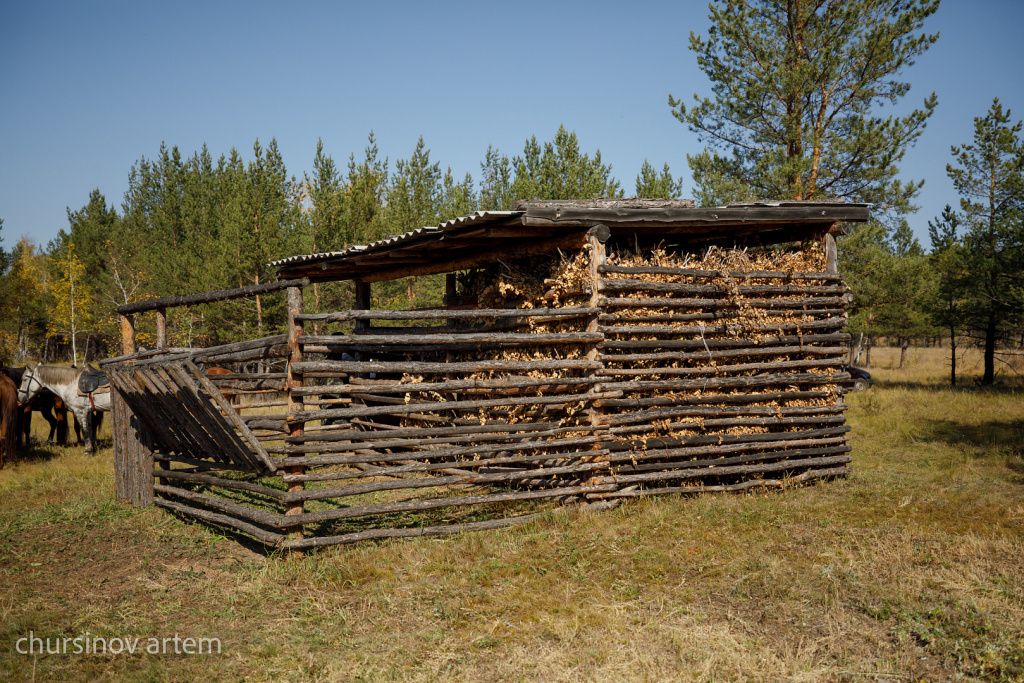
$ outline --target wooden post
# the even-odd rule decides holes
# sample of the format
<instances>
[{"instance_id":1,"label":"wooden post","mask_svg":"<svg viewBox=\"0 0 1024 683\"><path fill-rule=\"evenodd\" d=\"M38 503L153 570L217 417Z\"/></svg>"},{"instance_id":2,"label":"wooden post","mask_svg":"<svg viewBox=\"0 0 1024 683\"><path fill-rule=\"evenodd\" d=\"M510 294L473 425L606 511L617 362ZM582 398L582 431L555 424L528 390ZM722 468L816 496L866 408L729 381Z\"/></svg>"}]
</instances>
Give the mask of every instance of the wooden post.
<instances>
[{"instance_id":1,"label":"wooden post","mask_svg":"<svg viewBox=\"0 0 1024 683\"><path fill-rule=\"evenodd\" d=\"M353 309L358 310L367 310L371 308L371 284L360 280L354 280L355 290L355 299ZM370 320L360 319L355 322L355 329L359 330L366 329L370 326Z\"/></svg>"},{"instance_id":2,"label":"wooden post","mask_svg":"<svg viewBox=\"0 0 1024 683\"><path fill-rule=\"evenodd\" d=\"M837 246L835 238L830 232L825 235L824 241L826 260L826 272L832 274L838 273L837 254Z\"/></svg>"},{"instance_id":3,"label":"wooden post","mask_svg":"<svg viewBox=\"0 0 1024 683\"><path fill-rule=\"evenodd\" d=\"M156 349L163 349L167 347L166 334L166 309L160 308L155 311L156 317ZM171 470L171 463L166 460L160 460L157 465L160 470ZM161 485L168 485L168 480L159 478L158 483Z\"/></svg>"},{"instance_id":4,"label":"wooden post","mask_svg":"<svg viewBox=\"0 0 1024 683\"><path fill-rule=\"evenodd\" d=\"M303 331L303 322L295 318L303 311L303 290L299 287L290 287L287 291L288 321L288 344L290 353L287 368L288 412L303 410L303 396L295 394L294 390L303 386L302 374L296 371L294 364L303 361L302 349L298 340ZM287 503L286 516L302 515L304 511L303 501ZM290 539L300 539L303 535L303 528L301 524L288 529ZM303 423L289 424L289 435L294 436L304 434ZM303 481L289 483L288 493L301 492L304 488ZM305 466L284 467L287 474L304 474L306 470Z\"/></svg>"},{"instance_id":5,"label":"wooden post","mask_svg":"<svg viewBox=\"0 0 1024 683\"><path fill-rule=\"evenodd\" d=\"M603 297L600 285L601 275L598 270L599 266L605 265L607 258L605 243L610 238L610 229L606 226L598 223L587 232L587 241L590 251L590 266L589 271L591 286L591 294L590 307L600 308L600 302ZM600 416L603 410L592 402L588 410L589 421L592 426L596 426L600 421ZM587 332L598 332L600 327L599 313L593 313L588 316ZM587 361L596 361L600 353L599 344L595 343L590 346L587 356ZM600 393L602 389L601 382L591 385L588 393ZM598 370L588 370L588 376L593 376L597 374ZM600 443L595 443L592 448L597 451L601 449Z\"/></svg>"},{"instance_id":6,"label":"wooden post","mask_svg":"<svg viewBox=\"0 0 1024 683\"><path fill-rule=\"evenodd\" d=\"M141 440L139 422L118 390L112 388L111 395L113 419L113 441L115 476L115 495L117 500L145 508L153 502L153 453L149 446ZM122 343L122 353L126 355L135 353L135 338L134 315L121 315Z\"/></svg>"},{"instance_id":7,"label":"wooden post","mask_svg":"<svg viewBox=\"0 0 1024 683\"><path fill-rule=\"evenodd\" d=\"M156 347L159 349L163 349L167 347L166 334L166 309L161 309L156 310Z\"/></svg>"}]
</instances>

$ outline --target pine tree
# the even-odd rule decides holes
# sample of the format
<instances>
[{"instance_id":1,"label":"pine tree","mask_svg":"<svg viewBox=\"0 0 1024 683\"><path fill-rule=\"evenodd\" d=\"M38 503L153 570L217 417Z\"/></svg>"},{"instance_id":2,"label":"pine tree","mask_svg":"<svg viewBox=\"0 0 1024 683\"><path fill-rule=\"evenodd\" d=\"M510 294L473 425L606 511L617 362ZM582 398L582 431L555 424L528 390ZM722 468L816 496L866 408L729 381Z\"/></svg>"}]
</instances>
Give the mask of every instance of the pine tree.
<instances>
[{"instance_id":1,"label":"pine tree","mask_svg":"<svg viewBox=\"0 0 1024 683\"><path fill-rule=\"evenodd\" d=\"M923 183L899 181L897 164L922 131L937 102L934 94L925 100L924 107L903 117L874 115L880 105L897 103L911 88L898 78L938 37L920 32L925 19L936 11L940 0L909 0L897 3L872 0L719 0L710 6L711 29L706 39L690 33L690 48L696 53L698 64L711 80L714 99L697 97L691 107L669 95L674 115L707 142L707 150L687 157L696 182L695 197L703 206L754 198L807 200L837 198L874 203L876 214L897 214L913 210L911 202Z\"/></svg>"},{"instance_id":2,"label":"pine tree","mask_svg":"<svg viewBox=\"0 0 1024 683\"><path fill-rule=\"evenodd\" d=\"M961 218L948 204L939 218L928 223L932 250L930 258L938 278L935 295L930 307L932 317L936 325L950 333L950 370L951 386L956 387L957 369L957 337L961 333L966 316L966 297L971 287L971 279L966 267L966 255L962 239L958 234Z\"/></svg>"},{"instance_id":3,"label":"pine tree","mask_svg":"<svg viewBox=\"0 0 1024 683\"><path fill-rule=\"evenodd\" d=\"M602 163L600 150L596 150L592 159L587 153L581 153L578 139L574 130L571 134L561 124L553 141L544 143L543 150L534 136L525 142L523 155L511 160L516 175L509 192L516 199L574 199L608 197L621 197L622 193L619 182L611 175L611 166Z\"/></svg>"},{"instance_id":4,"label":"pine tree","mask_svg":"<svg viewBox=\"0 0 1024 683\"><path fill-rule=\"evenodd\" d=\"M967 228L964 238L966 268L972 279L966 326L982 335L984 352L983 385L994 383L996 346L1001 337L1011 330L1017 330L1024 319L1024 208L1024 150L1019 137L1023 122L1011 123L1011 111L1005 110L996 97L987 115L975 118L973 143L952 147L955 164L948 164L946 170L961 197L962 220Z\"/></svg>"},{"instance_id":5,"label":"pine tree","mask_svg":"<svg viewBox=\"0 0 1024 683\"><path fill-rule=\"evenodd\" d=\"M660 175L645 157L641 171L636 180L636 198L668 199L677 198L682 193L683 179L674 179L666 162Z\"/></svg>"}]
</instances>

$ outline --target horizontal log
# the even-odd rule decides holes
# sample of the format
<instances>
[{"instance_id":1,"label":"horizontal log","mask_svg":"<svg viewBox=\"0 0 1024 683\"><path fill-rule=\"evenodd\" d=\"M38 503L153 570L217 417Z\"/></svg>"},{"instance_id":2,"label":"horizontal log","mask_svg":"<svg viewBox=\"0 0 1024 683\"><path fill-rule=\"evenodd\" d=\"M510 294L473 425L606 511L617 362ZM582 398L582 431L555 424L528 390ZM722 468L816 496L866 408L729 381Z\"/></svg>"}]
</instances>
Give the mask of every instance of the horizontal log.
<instances>
[{"instance_id":1,"label":"horizontal log","mask_svg":"<svg viewBox=\"0 0 1024 683\"><path fill-rule=\"evenodd\" d=\"M869 219L869 210L865 204L801 202L770 204L736 204L718 207L696 208L680 200L643 200L631 199L619 200L600 199L596 200L521 200L512 205L514 210L527 212L522 218L523 225L551 225L602 224L619 231L625 226L650 227L660 235L674 229L685 235L706 227L719 233L728 233L727 227L748 227L759 230L766 224L776 227L785 226L803 227L809 232L828 229L832 223L848 221L860 223Z\"/></svg>"},{"instance_id":2,"label":"horizontal log","mask_svg":"<svg viewBox=\"0 0 1024 683\"><path fill-rule=\"evenodd\" d=\"M846 475L853 471L847 466L808 470L798 475L781 479L757 479L726 485L695 485L676 487L661 487L628 491L624 490L605 494L591 494L594 499L615 499L630 498L677 493L687 495L697 495L705 493L730 492L735 492L759 488L783 488L821 478Z\"/></svg>"},{"instance_id":3,"label":"horizontal log","mask_svg":"<svg viewBox=\"0 0 1024 683\"><path fill-rule=\"evenodd\" d=\"M741 434L706 434L683 437L664 437L628 440L604 441L599 442L600 446L614 452L631 451L645 458L672 457L679 455L676 451L687 446L696 446L712 444L718 446L764 442L781 443L817 438L837 437L850 431L850 426L843 426L793 431Z\"/></svg>"},{"instance_id":4,"label":"horizontal log","mask_svg":"<svg viewBox=\"0 0 1024 683\"><path fill-rule=\"evenodd\" d=\"M655 267L651 266L639 267L600 265L597 269L600 274L649 275L664 275L703 278L720 278L724 276L739 279L779 279L841 281L844 277L838 273L769 271L706 270L674 267Z\"/></svg>"},{"instance_id":5,"label":"horizontal log","mask_svg":"<svg viewBox=\"0 0 1024 683\"><path fill-rule=\"evenodd\" d=\"M800 400L832 399L836 397L832 391L776 391L754 394L704 394L697 396L660 396L624 399L610 399L601 401L601 405L607 407L623 407L631 409L646 406L683 406L721 404L770 403Z\"/></svg>"},{"instance_id":6,"label":"horizontal log","mask_svg":"<svg viewBox=\"0 0 1024 683\"><path fill-rule=\"evenodd\" d=\"M746 285L729 287L714 285L707 285L626 279L600 279L599 290L611 292L622 291L642 291L660 293L673 293L714 296L737 296L794 295L804 296L811 295L840 295L846 292L845 286L769 285Z\"/></svg>"},{"instance_id":7,"label":"horizontal log","mask_svg":"<svg viewBox=\"0 0 1024 683\"><path fill-rule=\"evenodd\" d=\"M282 346L287 347L287 335L275 335L252 340L248 340L210 347L187 349L176 353L160 354L135 359L134 365L141 367L152 365L161 365L188 360L192 360L203 365L216 365L222 363L233 362L234 356L247 355L241 352L257 353L261 352L274 353Z\"/></svg>"},{"instance_id":8,"label":"horizontal log","mask_svg":"<svg viewBox=\"0 0 1024 683\"><path fill-rule=\"evenodd\" d=\"M279 380L271 379L254 381L244 380L233 380L213 379L220 376L211 376L211 382L219 388L231 390L236 392L245 393L284 391L287 387L287 380Z\"/></svg>"},{"instance_id":9,"label":"horizontal log","mask_svg":"<svg viewBox=\"0 0 1024 683\"><path fill-rule=\"evenodd\" d=\"M280 520L284 519L284 516L244 506L222 498L168 485L154 484L154 491L161 494L175 496L191 502L218 509L236 517L240 517L246 520L274 527L282 526Z\"/></svg>"},{"instance_id":10,"label":"horizontal log","mask_svg":"<svg viewBox=\"0 0 1024 683\"><path fill-rule=\"evenodd\" d=\"M177 502L156 497L153 502L157 505L203 521L216 524L241 531L269 545L276 545L287 536L269 531L229 516L187 506Z\"/></svg>"},{"instance_id":11,"label":"horizontal log","mask_svg":"<svg viewBox=\"0 0 1024 683\"><path fill-rule=\"evenodd\" d=\"M143 312L182 306L188 306L254 296L278 291L292 287L304 287L309 284L309 280L305 278L245 286L232 289L213 291L189 295L165 297L119 306L116 310L120 315L130 315Z\"/></svg>"},{"instance_id":12,"label":"horizontal log","mask_svg":"<svg viewBox=\"0 0 1024 683\"><path fill-rule=\"evenodd\" d=\"M847 343L851 336L847 333L835 333L833 334L817 334L786 336L771 336L758 339L745 338L735 339L709 339L671 340L661 339L636 341L607 339L598 345L603 349L639 349L643 348L684 349L700 348L711 349L749 347L763 347L771 345L794 344L839 343Z\"/></svg>"},{"instance_id":13,"label":"horizontal log","mask_svg":"<svg viewBox=\"0 0 1024 683\"><path fill-rule=\"evenodd\" d=\"M581 359L566 359L562 360L516 361L408 362L348 361L307 361L292 363L293 370L304 375L310 372L376 373L413 374L450 374L470 372L531 372L545 370L577 370L598 369L604 366L600 362Z\"/></svg>"},{"instance_id":14,"label":"horizontal log","mask_svg":"<svg viewBox=\"0 0 1024 683\"><path fill-rule=\"evenodd\" d=\"M327 441L311 445L308 440L300 445L271 446L266 449L269 453L286 454L355 452L361 449L372 448L381 450L416 448L415 454L428 454L432 452L418 447L433 447L447 443L467 443L478 444L496 441L507 442L514 440L546 438L572 432L595 431L589 428L581 429L571 426L545 431L514 434L482 434L458 436L429 437L417 439L397 439L377 441L364 441L356 439L341 441Z\"/></svg>"},{"instance_id":15,"label":"horizontal log","mask_svg":"<svg viewBox=\"0 0 1024 683\"><path fill-rule=\"evenodd\" d=\"M766 415L797 416L841 413L847 408L844 404L827 406L691 406L679 408L660 408L617 414L607 414L598 416L599 423L615 426L636 423L651 423L658 420L685 417L719 417L725 415L737 416L742 415Z\"/></svg>"},{"instance_id":16,"label":"horizontal log","mask_svg":"<svg viewBox=\"0 0 1024 683\"><path fill-rule=\"evenodd\" d=\"M530 455L507 450L490 451L496 454L478 460L441 462L400 459L401 455L390 459L391 465L372 466L366 463L349 463L356 469L282 475L282 480L289 483L304 481L338 481L356 479L376 479L380 477L403 477L405 481L374 481L369 483L347 485L334 498L380 491L411 488L446 486L474 486L464 483L466 477L474 478L482 474L492 474L504 472L505 468L514 467L515 471L525 471L543 478L547 472L546 467L560 466L569 463L600 461L611 452L606 449L548 453ZM446 482L434 474L439 472L460 477ZM537 485L540 480L523 480L519 485ZM452 464L477 468L474 470L453 468ZM407 456L422 457L416 454L403 454ZM432 476L416 476L425 474Z\"/></svg>"},{"instance_id":17,"label":"horizontal log","mask_svg":"<svg viewBox=\"0 0 1024 683\"><path fill-rule=\"evenodd\" d=\"M846 296L824 297L807 297L783 299L743 299L739 300L725 299L685 298L620 298L601 296L596 303L603 308L618 307L666 308L711 309L721 308L732 309L741 307L748 308L782 309L793 308L798 309L810 306L846 306L850 300Z\"/></svg>"},{"instance_id":18,"label":"horizontal log","mask_svg":"<svg viewBox=\"0 0 1024 683\"><path fill-rule=\"evenodd\" d=\"M577 438L528 441L513 443L492 444L429 450L410 451L395 453L383 453L376 450L360 449L360 453L349 455L333 455L291 456L277 460L279 467L296 465L315 466L362 463L400 462L411 458L426 459L439 462L443 459L448 465L455 464L474 465L479 458L488 453L497 453L530 450L545 450L565 448L571 446L581 447L586 446L591 447L597 443L597 436L586 436ZM564 453L547 455L548 458L567 457ZM474 458L466 461L456 461L456 458Z\"/></svg>"},{"instance_id":19,"label":"horizontal log","mask_svg":"<svg viewBox=\"0 0 1024 683\"><path fill-rule=\"evenodd\" d=\"M722 310L699 313L679 314L668 313L654 314L605 313L598 316L599 323L620 323L635 324L651 322L688 322L706 320L733 320L742 312L738 310ZM819 309L784 309L777 311L773 315L789 315L793 317L834 317L847 315L845 309L839 308L823 308Z\"/></svg>"},{"instance_id":20,"label":"horizontal log","mask_svg":"<svg viewBox=\"0 0 1024 683\"><path fill-rule=\"evenodd\" d=\"M592 378L541 378L481 380L451 380L438 382L416 383L400 383L370 382L358 385L349 384L314 387L305 387L298 393L293 389L293 395L314 395L309 389L314 389L317 395L330 394L345 394L360 395L372 392L377 394L388 393L400 394L431 391L438 392L455 392L472 393L491 392L496 390L550 387L566 387L593 384L596 380Z\"/></svg>"},{"instance_id":21,"label":"horizontal log","mask_svg":"<svg viewBox=\"0 0 1024 683\"><path fill-rule=\"evenodd\" d=\"M638 376L643 375L676 376L688 375L711 376L720 376L728 373L758 371L764 372L800 368L825 368L829 367L840 368L846 365L846 357L837 357L824 359L808 359L715 366L710 365L682 368L659 367L653 368L609 368L597 371L597 375L604 377Z\"/></svg>"},{"instance_id":22,"label":"horizontal log","mask_svg":"<svg viewBox=\"0 0 1024 683\"><path fill-rule=\"evenodd\" d=\"M764 441L754 441L725 444L699 445L673 449L666 449L653 456L643 450L623 451L609 455L606 459L610 467L616 467L615 463L623 463L628 462L634 465L649 462L659 462L667 467L675 463L686 462L690 459L707 456L717 458L726 457L730 454L758 451L760 453L781 450L787 450L801 448L815 448L847 445L845 435L834 436L807 438L796 440Z\"/></svg>"},{"instance_id":23,"label":"horizontal log","mask_svg":"<svg viewBox=\"0 0 1024 683\"><path fill-rule=\"evenodd\" d=\"M600 444L615 447L616 451L606 459L610 462L689 458L704 455L723 456L727 453L736 453L744 451L757 451L791 449L840 443L846 443L846 433L851 430L848 426L823 429L807 429L797 432L776 432L764 434L711 434L683 439L647 439L661 441L667 445L675 441L686 444L673 447L654 447L645 450L643 446L633 446L632 451L628 441L613 441ZM711 436L721 436L721 440L709 438Z\"/></svg>"},{"instance_id":24,"label":"horizontal log","mask_svg":"<svg viewBox=\"0 0 1024 683\"><path fill-rule=\"evenodd\" d=\"M356 440L366 442L404 438L426 438L471 435L489 435L502 433L512 435L528 432L537 432L555 429L560 425L556 422L501 423L493 422L484 425L464 426L452 426L433 428L386 428L390 426L369 424L380 431L369 431L337 427L337 432L323 430L311 433L310 428L302 435L291 436L284 440L288 443L298 443L312 441ZM367 424L366 422L353 420L357 424Z\"/></svg>"},{"instance_id":25,"label":"horizontal log","mask_svg":"<svg viewBox=\"0 0 1024 683\"><path fill-rule=\"evenodd\" d=\"M603 491L609 491L617 488L616 484L580 486L537 491L520 491L469 496L460 496L391 503L384 503L319 511L290 516L288 520L294 520L301 524L307 524L372 515L378 515L427 510L448 507L541 499Z\"/></svg>"},{"instance_id":26,"label":"horizontal log","mask_svg":"<svg viewBox=\"0 0 1024 683\"><path fill-rule=\"evenodd\" d=\"M618 398L622 392L611 391L577 394L523 397L513 397L494 399L424 402L387 406L371 406L294 412L288 414L287 421L292 424L330 418L343 418L383 415L396 415L410 413L456 410L463 411L506 406L547 405L571 403L579 401L589 401L606 398Z\"/></svg>"},{"instance_id":27,"label":"horizontal log","mask_svg":"<svg viewBox=\"0 0 1024 683\"><path fill-rule=\"evenodd\" d=\"M385 346L398 344L404 346L423 346L461 344L535 345L554 344L577 344L597 342L603 340L603 335L595 332L545 333L478 333L468 332L464 334L431 334L418 337L408 337L401 335L342 335L334 336L312 335L301 335L298 340L300 344L326 344L338 346L361 345Z\"/></svg>"},{"instance_id":28,"label":"horizontal log","mask_svg":"<svg viewBox=\"0 0 1024 683\"><path fill-rule=\"evenodd\" d=\"M407 484L410 488L417 483L421 487L436 487L460 484L482 485L487 484L509 484L521 480L535 478L545 481L558 475L581 473L591 473L597 470L607 470L607 464L602 462L591 462L587 463L576 463L569 465L503 473L487 474L473 473L469 475L453 475L423 479L386 482L393 485ZM348 496L345 489L352 487L341 487L333 489L313 489L289 494L290 500L299 501L322 500ZM338 518L346 515L340 509Z\"/></svg>"},{"instance_id":29,"label":"horizontal log","mask_svg":"<svg viewBox=\"0 0 1024 683\"><path fill-rule=\"evenodd\" d=\"M699 360L705 361L747 357L770 356L791 356L796 354L824 356L838 356L849 353L849 349L844 346L787 345L783 344L745 348L709 351L688 352L674 351L643 354L614 354L598 353L597 360L610 363L636 362L656 360L679 361Z\"/></svg>"},{"instance_id":30,"label":"horizontal log","mask_svg":"<svg viewBox=\"0 0 1024 683\"><path fill-rule=\"evenodd\" d=\"M775 332L779 333L806 330L837 329L846 325L847 321L844 317L835 317L830 319L807 321L771 323L763 324L739 324L684 326L619 325L607 326L602 324L597 330L605 334L626 335L646 335L650 334L667 335L693 335L750 334L764 332Z\"/></svg>"},{"instance_id":31,"label":"horizontal log","mask_svg":"<svg viewBox=\"0 0 1024 683\"><path fill-rule=\"evenodd\" d=\"M154 460L159 462L174 463L174 462L189 465L206 470L213 471L224 470L228 471L251 472L251 468L239 465L232 462L224 462L220 461L196 459L177 453L168 453L154 452L153 456Z\"/></svg>"},{"instance_id":32,"label":"horizontal log","mask_svg":"<svg viewBox=\"0 0 1024 683\"><path fill-rule=\"evenodd\" d=\"M625 458L620 458L621 465L612 465L612 474L627 474L648 471L665 471L681 469L718 467L755 462L777 461L787 458L805 458L815 456L828 456L851 452L852 448L847 444L812 448L799 448L762 452L730 457L717 457L698 460L687 460L683 461L675 460L667 462L643 462L626 464Z\"/></svg>"},{"instance_id":33,"label":"horizontal log","mask_svg":"<svg viewBox=\"0 0 1024 683\"><path fill-rule=\"evenodd\" d=\"M749 465L743 465L716 467L625 475L613 475L595 478L595 483L606 483L627 484L657 481L671 479L688 479L709 476L717 477L768 472L774 472L805 467L819 467L827 465L839 465L848 463L853 459L848 455L838 455L829 457L813 458Z\"/></svg>"},{"instance_id":34,"label":"horizontal log","mask_svg":"<svg viewBox=\"0 0 1024 683\"><path fill-rule=\"evenodd\" d=\"M160 479L172 479L197 483L224 488L247 491L271 497L277 500L284 500L286 493L280 490L248 482L196 473L190 473L173 470L167 470L156 468L153 472L153 476Z\"/></svg>"},{"instance_id":35,"label":"horizontal log","mask_svg":"<svg viewBox=\"0 0 1024 683\"><path fill-rule=\"evenodd\" d=\"M475 444L499 441L504 442L546 438L569 433L604 431L607 427L585 425L582 429L576 425L541 431L509 433L483 433L456 435L442 435L419 438L372 439L366 440L360 439L357 432L355 436L341 439L332 439L318 438L315 434L292 437L285 440L288 445L267 448L268 453L320 453L354 451L367 448L384 449L401 449L436 446L451 443L471 443ZM317 445L309 445L314 441Z\"/></svg>"},{"instance_id":36,"label":"horizontal log","mask_svg":"<svg viewBox=\"0 0 1024 683\"><path fill-rule=\"evenodd\" d=\"M268 346L242 351L212 355L206 354L195 354L191 357L198 361L213 364L236 363L279 358L287 358L290 352L287 343L281 343Z\"/></svg>"},{"instance_id":37,"label":"horizontal log","mask_svg":"<svg viewBox=\"0 0 1024 683\"><path fill-rule=\"evenodd\" d=\"M719 429L735 427L787 427L809 425L842 424L845 420L845 416L839 416L768 417L722 418L702 419L695 421L670 423L660 428L674 431L683 430L694 430ZM638 426L627 426L611 428L609 433L616 436L633 433L642 433L652 431L652 425L640 425Z\"/></svg>"},{"instance_id":38,"label":"horizontal log","mask_svg":"<svg viewBox=\"0 0 1024 683\"><path fill-rule=\"evenodd\" d=\"M358 320L424 320L447 319L470 320L480 318L525 318L543 316L568 317L598 313L599 309L588 307L572 307L567 308L503 309L484 309L462 310L436 309L401 311L379 310L355 310L318 314L300 314L294 317L299 321L311 321L340 322Z\"/></svg>"},{"instance_id":39,"label":"horizontal log","mask_svg":"<svg viewBox=\"0 0 1024 683\"><path fill-rule=\"evenodd\" d=\"M757 387L776 385L839 384L849 379L850 375L844 372L838 372L831 375L812 373L787 373L725 377L712 377L688 380L638 380L611 382L602 382L601 386L604 391L622 391L628 393L640 391L675 391Z\"/></svg>"},{"instance_id":40,"label":"horizontal log","mask_svg":"<svg viewBox=\"0 0 1024 683\"><path fill-rule=\"evenodd\" d=\"M534 521L544 517L548 512L539 512L514 517L458 524L388 529L376 529L339 535L315 537L291 540L281 543L278 547L284 550L303 550L328 546L391 538L409 538L413 537L451 535L474 531L495 529Z\"/></svg>"},{"instance_id":41,"label":"horizontal log","mask_svg":"<svg viewBox=\"0 0 1024 683\"><path fill-rule=\"evenodd\" d=\"M206 372L208 377L215 383L219 381L244 380L282 380L287 379L287 372L244 373L236 373L234 372L209 374L210 368L203 368Z\"/></svg>"}]
</instances>

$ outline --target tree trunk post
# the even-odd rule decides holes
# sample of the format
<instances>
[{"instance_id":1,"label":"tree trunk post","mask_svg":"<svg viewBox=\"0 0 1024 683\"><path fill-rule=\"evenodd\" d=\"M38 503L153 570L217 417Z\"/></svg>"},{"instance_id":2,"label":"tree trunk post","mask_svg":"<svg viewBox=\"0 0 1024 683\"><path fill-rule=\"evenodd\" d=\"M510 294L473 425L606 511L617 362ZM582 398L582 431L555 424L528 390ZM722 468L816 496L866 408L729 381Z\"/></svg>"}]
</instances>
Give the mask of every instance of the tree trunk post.
<instances>
[{"instance_id":1,"label":"tree trunk post","mask_svg":"<svg viewBox=\"0 0 1024 683\"><path fill-rule=\"evenodd\" d=\"M838 273L838 257L837 246L835 238L831 233L826 233L824 240L826 263L826 273L834 274Z\"/></svg>"},{"instance_id":2,"label":"tree trunk post","mask_svg":"<svg viewBox=\"0 0 1024 683\"><path fill-rule=\"evenodd\" d=\"M355 290L355 299L353 309L358 310L367 310L371 308L371 284L360 280L354 280ZM360 330L364 330L368 328L371 321L364 319L355 320L355 329Z\"/></svg>"},{"instance_id":3,"label":"tree trunk post","mask_svg":"<svg viewBox=\"0 0 1024 683\"><path fill-rule=\"evenodd\" d=\"M140 426L138 419L132 412L124 398L116 388L112 387L111 394L113 421L113 441L115 476L115 495L117 500L145 508L152 503L154 494L153 487L153 452L141 439ZM121 315L122 345L122 354L127 355L135 353L135 336L134 315Z\"/></svg>"},{"instance_id":4,"label":"tree trunk post","mask_svg":"<svg viewBox=\"0 0 1024 683\"><path fill-rule=\"evenodd\" d=\"M166 309L161 309L156 310L156 347L159 349L163 349L167 347L166 332Z\"/></svg>"},{"instance_id":5,"label":"tree trunk post","mask_svg":"<svg viewBox=\"0 0 1024 683\"><path fill-rule=\"evenodd\" d=\"M610 231L607 226L599 224L592 227L587 234L587 242L590 252L589 270L591 289L591 295L590 306L597 308L602 297L601 284L601 274L598 269L606 263L607 255L605 243L610 238ZM592 400L588 409L588 415L591 426L597 426L601 421L602 409L598 406ZM599 313L593 313L588 316L586 332L598 332L600 328ZM600 352L599 343L592 343L587 354L587 360L596 361ZM600 382L593 383L587 393L593 394L602 392L602 386ZM597 376L597 370L587 370L587 376ZM601 448L600 444L595 443L592 449L597 450Z\"/></svg>"},{"instance_id":6,"label":"tree trunk post","mask_svg":"<svg viewBox=\"0 0 1024 683\"><path fill-rule=\"evenodd\" d=\"M287 369L288 413L303 410L303 396L296 394L294 390L303 386L303 380L301 373L296 371L294 364L302 361L303 357L299 337L303 332L303 322L296 319L303 309L303 290L299 287L290 287L287 291L288 321L288 344L290 352ZM302 515L304 511L303 501L287 503L286 516ZM303 528L301 524L287 528L289 539L299 539L303 537ZM304 434L303 423L289 424L289 435L294 436ZM288 487L288 493L301 492L304 488L303 482L291 482ZM303 474L307 469L303 466L285 467L287 474Z\"/></svg>"}]
</instances>

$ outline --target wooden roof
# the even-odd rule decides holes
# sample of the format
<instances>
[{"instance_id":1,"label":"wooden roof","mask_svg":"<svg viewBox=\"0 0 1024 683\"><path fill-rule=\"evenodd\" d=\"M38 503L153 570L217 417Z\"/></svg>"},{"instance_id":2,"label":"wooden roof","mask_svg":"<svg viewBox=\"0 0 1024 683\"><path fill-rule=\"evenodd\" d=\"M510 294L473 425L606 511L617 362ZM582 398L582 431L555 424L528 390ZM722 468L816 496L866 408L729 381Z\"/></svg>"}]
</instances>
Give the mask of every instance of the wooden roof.
<instances>
[{"instance_id":1,"label":"wooden roof","mask_svg":"<svg viewBox=\"0 0 1024 683\"><path fill-rule=\"evenodd\" d=\"M312 281L358 280L369 282L455 271L488 264L501 260L582 247L588 229L601 224L608 228L611 240L622 239L698 246L713 243L775 244L820 236L840 223L868 221L868 205L833 202L745 202L710 208L695 208L691 200L597 199L591 200L520 201L513 211L481 212L436 226L425 227L364 246L353 246L343 251L297 256L273 262L279 279L308 278Z\"/></svg>"}]
</instances>

